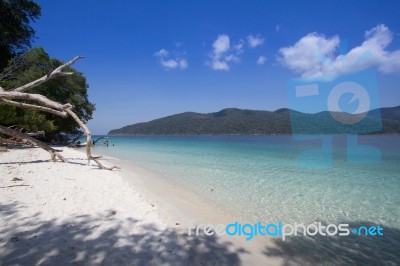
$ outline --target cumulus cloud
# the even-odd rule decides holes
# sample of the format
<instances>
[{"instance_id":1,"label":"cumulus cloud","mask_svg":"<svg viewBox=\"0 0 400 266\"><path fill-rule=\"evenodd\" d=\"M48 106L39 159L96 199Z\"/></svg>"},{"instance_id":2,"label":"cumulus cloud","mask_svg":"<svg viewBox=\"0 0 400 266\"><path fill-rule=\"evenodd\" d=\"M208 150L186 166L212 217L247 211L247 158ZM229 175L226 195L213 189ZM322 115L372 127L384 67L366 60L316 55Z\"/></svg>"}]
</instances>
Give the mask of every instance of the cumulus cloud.
<instances>
[{"instance_id":1,"label":"cumulus cloud","mask_svg":"<svg viewBox=\"0 0 400 266\"><path fill-rule=\"evenodd\" d=\"M245 41L244 43L244 40L240 39L238 42L238 43L235 44L234 47L238 54L239 54L243 53L244 45Z\"/></svg>"},{"instance_id":2,"label":"cumulus cloud","mask_svg":"<svg viewBox=\"0 0 400 266\"><path fill-rule=\"evenodd\" d=\"M154 53L154 56L158 58L159 61L158 61L160 65L164 68L168 70L177 68L181 69L185 69L188 67L188 63L186 59L182 58L181 57L179 53L174 52L174 56L170 56L170 52L165 49L160 49L160 50Z\"/></svg>"},{"instance_id":3,"label":"cumulus cloud","mask_svg":"<svg viewBox=\"0 0 400 266\"><path fill-rule=\"evenodd\" d=\"M217 39L215 40L213 44L213 48L214 54L219 55L220 55L226 52L230 49L230 39L228 35L222 34L223 35L219 35Z\"/></svg>"},{"instance_id":4,"label":"cumulus cloud","mask_svg":"<svg viewBox=\"0 0 400 266\"><path fill-rule=\"evenodd\" d=\"M165 60L161 59L160 62L160 63L164 68L169 69L173 69L178 67L182 69L186 69L188 67L188 63L187 62L185 59L178 60L168 59L170 60Z\"/></svg>"},{"instance_id":5,"label":"cumulus cloud","mask_svg":"<svg viewBox=\"0 0 400 266\"><path fill-rule=\"evenodd\" d=\"M229 63L234 62L239 62L240 60L239 56L243 51L244 40L239 40L238 43L231 45L230 37L225 34L220 34L214 42L212 46L213 50L210 56L212 62L208 62L212 69L217 70L221 70L228 71L230 67Z\"/></svg>"},{"instance_id":6,"label":"cumulus cloud","mask_svg":"<svg viewBox=\"0 0 400 266\"><path fill-rule=\"evenodd\" d=\"M393 39L393 35L389 28L381 24L365 32L364 40L360 45L355 47L345 54L337 55L336 53L340 44L340 40L338 36L334 36L328 39L324 36L316 33L311 33L303 37L292 46L282 48L279 50L280 56L278 60L282 65L300 74L304 77L308 77L335 76L339 74L352 72L372 67L376 67L381 73L400 72L400 50L388 51L387 48Z\"/></svg>"},{"instance_id":7,"label":"cumulus cloud","mask_svg":"<svg viewBox=\"0 0 400 266\"><path fill-rule=\"evenodd\" d=\"M257 60L257 64L259 65L263 65L266 61L266 57L264 56L259 56Z\"/></svg>"},{"instance_id":8,"label":"cumulus cloud","mask_svg":"<svg viewBox=\"0 0 400 266\"><path fill-rule=\"evenodd\" d=\"M166 49L162 49L156 52L155 53L154 55L158 57L166 57L170 54L169 53Z\"/></svg>"},{"instance_id":9,"label":"cumulus cloud","mask_svg":"<svg viewBox=\"0 0 400 266\"><path fill-rule=\"evenodd\" d=\"M229 70L229 66L227 62L225 61L216 60L212 62L212 68L215 70L225 70L225 71Z\"/></svg>"},{"instance_id":10,"label":"cumulus cloud","mask_svg":"<svg viewBox=\"0 0 400 266\"><path fill-rule=\"evenodd\" d=\"M265 40L260 34L259 34L255 36L254 36L250 34L247 38L248 43L249 47L254 48L263 44Z\"/></svg>"},{"instance_id":11,"label":"cumulus cloud","mask_svg":"<svg viewBox=\"0 0 400 266\"><path fill-rule=\"evenodd\" d=\"M297 43L296 42L293 46L281 48L279 51L281 55L280 62L285 66L289 68L306 76L311 76L321 71L321 69L324 65L319 58L322 56L329 58L332 57L334 52L340 41L338 35L331 38L326 38L322 35L318 35L317 33L311 33L301 38Z\"/></svg>"}]
</instances>

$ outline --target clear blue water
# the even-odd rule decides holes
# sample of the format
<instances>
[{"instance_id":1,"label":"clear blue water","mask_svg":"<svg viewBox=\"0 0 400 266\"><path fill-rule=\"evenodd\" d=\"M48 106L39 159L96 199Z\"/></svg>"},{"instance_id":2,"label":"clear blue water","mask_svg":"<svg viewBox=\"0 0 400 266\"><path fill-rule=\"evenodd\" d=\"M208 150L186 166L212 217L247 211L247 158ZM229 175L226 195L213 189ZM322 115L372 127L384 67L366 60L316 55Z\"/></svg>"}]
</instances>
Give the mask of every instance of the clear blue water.
<instances>
[{"instance_id":1,"label":"clear blue water","mask_svg":"<svg viewBox=\"0 0 400 266\"><path fill-rule=\"evenodd\" d=\"M303 151L320 146L318 141L295 141L292 136L127 136L109 137L110 145L114 144L117 146L101 147L101 143L95 148L96 152L133 162L158 174L163 178L173 181L197 193L230 211L240 219L248 221L276 221L312 223L317 221L336 222L355 222L366 221L400 228L400 136L389 135L385 136L358 136L358 142L365 145L372 145L380 151L380 161L365 163L349 163L347 156L347 136L332 136L333 142L332 148L333 154L331 167L320 169L306 168L299 163L299 157ZM316 166L323 164L323 157L316 156L312 160ZM361 159L369 156L361 151L355 151Z\"/></svg>"}]
</instances>

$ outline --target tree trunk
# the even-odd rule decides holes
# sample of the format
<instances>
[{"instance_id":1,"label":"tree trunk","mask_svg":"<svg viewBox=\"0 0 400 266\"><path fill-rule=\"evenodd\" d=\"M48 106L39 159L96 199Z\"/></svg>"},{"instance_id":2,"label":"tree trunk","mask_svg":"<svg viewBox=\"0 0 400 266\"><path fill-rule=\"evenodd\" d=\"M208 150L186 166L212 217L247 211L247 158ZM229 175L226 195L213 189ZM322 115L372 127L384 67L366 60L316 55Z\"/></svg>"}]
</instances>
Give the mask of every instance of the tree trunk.
<instances>
[{"instance_id":1,"label":"tree trunk","mask_svg":"<svg viewBox=\"0 0 400 266\"><path fill-rule=\"evenodd\" d=\"M52 160L56 161L57 156L62 162L68 162L68 160L62 156L59 152L63 151L61 150L57 150L40 141L33 138L26 134L20 132L16 130L8 128L4 126L0 125L0 133L17 138L23 140L24 140L45 150L50 153Z\"/></svg>"},{"instance_id":2,"label":"tree trunk","mask_svg":"<svg viewBox=\"0 0 400 266\"><path fill-rule=\"evenodd\" d=\"M90 130L85 124L72 110L72 105L68 103L64 104L51 100L44 96L39 94L25 93L25 91L35 87L57 76L66 76L71 75L74 73L61 71L83 57L79 56L66 63L58 67L49 74L29 83L14 89L7 91L3 90L0 86L0 103L2 103L22 108L29 108L54 114L62 117L71 116L85 133L87 138L86 149L86 154L89 165L91 160L95 161L100 168L110 170L120 167L115 166L111 167L106 167L100 163L99 159L100 157L95 157L91 155L91 147L92 143ZM25 140L42 148L49 152L51 155L53 160L55 161L57 157L64 162L68 161L57 152L60 152L50 147L44 143L33 138L25 134L10 128L5 127L0 125L0 133L1 133L20 139ZM14 101L12 100L29 100L38 103L38 105Z\"/></svg>"},{"instance_id":3,"label":"tree trunk","mask_svg":"<svg viewBox=\"0 0 400 266\"><path fill-rule=\"evenodd\" d=\"M91 147L92 143L91 138L91 133L87 126L83 123L75 113L70 109L66 109L65 111L75 120L82 129L86 135L87 139L86 144L86 154L87 156L88 164L90 164L91 157Z\"/></svg>"}]
</instances>

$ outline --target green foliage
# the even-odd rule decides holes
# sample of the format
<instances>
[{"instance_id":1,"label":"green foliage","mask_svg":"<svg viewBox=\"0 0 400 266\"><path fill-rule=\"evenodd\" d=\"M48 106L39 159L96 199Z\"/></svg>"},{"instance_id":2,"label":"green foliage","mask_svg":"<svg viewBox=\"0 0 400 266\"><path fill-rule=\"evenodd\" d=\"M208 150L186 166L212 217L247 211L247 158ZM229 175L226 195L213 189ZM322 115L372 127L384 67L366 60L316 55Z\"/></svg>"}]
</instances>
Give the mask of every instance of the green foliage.
<instances>
[{"instance_id":1,"label":"green foliage","mask_svg":"<svg viewBox=\"0 0 400 266\"><path fill-rule=\"evenodd\" d=\"M111 130L108 134L114 135L127 134L159 135L180 134L291 134L292 121L296 122L297 133L308 134L314 134L322 132L332 134L357 134L362 127L368 127L377 121L372 121L378 116L376 112L380 111L382 115L383 130L376 133L400 133L400 105L399 107L385 108L370 111L371 117L367 117L364 123L356 127L350 128L340 123L332 122L331 115L329 112L322 112L314 114L307 114L287 109L280 109L274 112L236 109L235 108L225 109L218 112L205 114L188 112L157 119L149 122L130 125L119 129Z\"/></svg>"},{"instance_id":2,"label":"green foliage","mask_svg":"<svg viewBox=\"0 0 400 266\"><path fill-rule=\"evenodd\" d=\"M95 109L95 105L89 102L87 92L88 85L83 74L70 67L63 70L75 73L70 76L63 76L57 77L39 86L28 91L31 93L37 93L43 95L52 100L62 103L71 103L74 111L82 121L86 122L92 118L92 114ZM1 81L0 84L5 90L11 89L26 84L47 74L63 63L59 60L50 58L43 48L34 48L22 55L15 57L8 66L11 74ZM44 130L50 136L55 133L61 132L70 133L77 133L80 127L70 118L64 118L51 114L36 111L17 108L16 112L8 118L3 120L7 113L13 112L8 107L0 106L0 123L7 125L16 124L28 130Z\"/></svg>"},{"instance_id":3,"label":"green foliage","mask_svg":"<svg viewBox=\"0 0 400 266\"><path fill-rule=\"evenodd\" d=\"M12 125L17 119L17 112L15 107L6 105L0 104L0 123L6 125Z\"/></svg>"},{"instance_id":4,"label":"green foliage","mask_svg":"<svg viewBox=\"0 0 400 266\"><path fill-rule=\"evenodd\" d=\"M16 121L18 121L20 125L23 125L24 129L30 132L44 131L48 134L54 133L57 129L58 128L54 125L54 121L50 120L47 120L46 116L42 113L39 112L35 110L28 110L30 109L26 110L23 116L19 117Z\"/></svg>"},{"instance_id":5,"label":"green foliage","mask_svg":"<svg viewBox=\"0 0 400 266\"><path fill-rule=\"evenodd\" d=\"M26 130L30 132L34 132L43 130L49 134L57 132L57 128L54 124L54 121L48 120L45 115L35 110L26 109L21 109L11 106L0 104L0 120L1 124L10 126L15 125L22 127Z\"/></svg>"},{"instance_id":6,"label":"green foliage","mask_svg":"<svg viewBox=\"0 0 400 266\"><path fill-rule=\"evenodd\" d=\"M31 41L34 36L35 32L29 23L39 18L41 14L41 7L32 0L0 0L0 72L6 66L9 59L18 53L25 50L30 47Z\"/></svg>"},{"instance_id":7,"label":"green foliage","mask_svg":"<svg viewBox=\"0 0 400 266\"><path fill-rule=\"evenodd\" d=\"M31 46L31 41L34 36L35 32L29 24L39 18L41 14L41 7L32 0L0 0L0 85L5 89L11 89L28 83L47 74L54 69L63 63L59 60L50 58L48 54L41 48L35 48L23 54L21 53ZM58 77L47 82L29 91L31 93L36 93L41 94L52 100L62 103L71 103L74 107L75 113L85 122L91 119L95 106L89 102L87 92L88 85L84 76L71 67L64 70L75 74L68 77ZM45 130L47 137L59 132L72 133L77 133L79 126L70 118L62 118L52 114L42 113L35 110L23 109L4 105L0 105L0 123L4 125L16 125L23 128L28 131L36 131Z\"/></svg>"},{"instance_id":8,"label":"green foliage","mask_svg":"<svg viewBox=\"0 0 400 266\"><path fill-rule=\"evenodd\" d=\"M154 134L158 135L163 134L286 134L290 133L290 127L289 112L274 112L250 110L244 110L231 108L222 110L218 112L205 114L188 112L154 120L146 123L141 123L127 126L120 129L112 130L108 134Z\"/></svg>"}]
</instances>

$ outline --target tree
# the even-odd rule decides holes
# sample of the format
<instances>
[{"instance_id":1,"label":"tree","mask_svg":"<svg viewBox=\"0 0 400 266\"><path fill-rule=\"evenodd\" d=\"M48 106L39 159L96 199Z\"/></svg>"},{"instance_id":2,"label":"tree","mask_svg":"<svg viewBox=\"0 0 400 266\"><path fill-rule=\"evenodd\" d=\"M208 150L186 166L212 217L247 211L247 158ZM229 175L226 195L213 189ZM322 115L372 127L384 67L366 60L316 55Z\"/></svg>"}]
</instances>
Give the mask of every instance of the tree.
<instances>
[{"instance_id":1,"label":"tree","mask_svg":"<svg viewBox=\"0 0 400 266\"><path fill-rule=\"evenodd\" d=\"M31 89L30 93L35 93L40 94L54 101L62 103L69 103L74 106L74 110L80 119L85 123L92 118L92 114L95 109L95 105L89 102L87 92L88 85L85 78L82 73L76 71L70 65L64 69L74 74L70 76L61 76L56 79L52 79ZM63 64L62 62L56 59L51 59L43 48L34 48L24 54L17 56L11 60L3 75L0 75L0 84L6 91L16 87L21 86L50 73L53 69ZM62 132L76 134L79 132L79 125L71 118L61 118L57 115L50 113L44 114L34 110L18 109L14 115L5 120L0 120L5 126L16 125L28 131L36 131L41 130L45 131L47 140L51 139L56 134ZM0 113L11 112L9 106L0 105Z\"/></svg>"},{"instance_id":2,"label":"tree","mask_svg":"<svg viewBox=\"0 0 400 266\"><path fill-rule=\"evenodd\" d=\"M94 160L101 169L106 169L111 170L119 167L106 167L100 163L99 158L91 155L91 133L89 129L73 110L75 108L69 103L61 103L50 99L43 95L35 93L27 93L26 91L31 90L45 83L50 81L56 77L64 77L73 75L76 73L69 71L62 71L65 69L71 69L70 66L83 57L76 57L68 62L59 66L45 75L35 80L20 86L10 89L7 91L0 87L0 102L4 104L16 107L49 113L63 117L69 117L74 120L85 133L87 138L86 145L86 151L88 162L90 164L90 160ZM64 162L68 162L60 153L61 151L50 147L46 144L42 142L32 138L28 135L13 129L0 125L0 133L15 137L36 145L48 151L54 161L58 158Z\"/></svg>"},{"instance_id":3,"label":"tree","mask_svg":"<svg viewBox=\"0 0 400 266\"><path fill-rule=\"evenodd\" d=\"M32 38L34 37L35 32L29 23L39 18L41 14L41 7L32 0L0 0L0 72L6 66L8 61L14 56L30 47Z\"/></svg>"}]
</instances>

